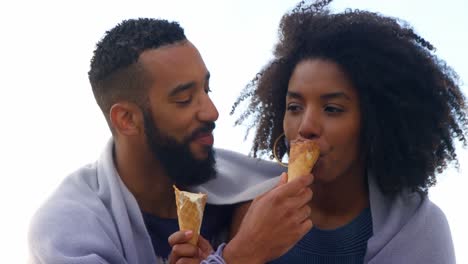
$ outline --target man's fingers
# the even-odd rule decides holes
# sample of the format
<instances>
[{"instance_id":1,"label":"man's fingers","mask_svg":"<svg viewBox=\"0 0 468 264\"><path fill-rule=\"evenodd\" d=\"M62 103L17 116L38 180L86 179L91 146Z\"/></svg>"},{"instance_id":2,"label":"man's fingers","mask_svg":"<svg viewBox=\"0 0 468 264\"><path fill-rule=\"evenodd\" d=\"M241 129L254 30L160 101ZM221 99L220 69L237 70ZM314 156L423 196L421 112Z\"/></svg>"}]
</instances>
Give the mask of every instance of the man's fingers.
<instances>
[{"instance_id":1,"label":"man's fingers","mask_svg":"<svg viewBox=\"0 0 468 264\"><path fill-rule=\"evenodd\" d=\"M313 196L313 193L311 189L307 187L303 188L305 189L300 190L298 194L295 196L289 198L288 203L289 203L295 208L299 208L309 203Z\"/></svg>"},{"instance_id":2,"label":"man's fingers","mask_svg":"<svg viewBox=\"0 0 468 264\"><path fill-rule=\"evenodd\" d=\"M308 186L312 184L314 179L313 173L312 175L311 173L306 175L300 176L292 180L291 183L295 182L296 181L302 186Z\"/></svg>"},{"instance_id":3,"label":"man's fingers","mask_svg":"<svg viewBox=\"0 0 468 264\"><path fill-rule=\"evenodd\" d=\"M272 191L283 185L285 185L287 182L288 177L286 172L282 172L284 173L281 173L280 178L277 184L273 188L268 191L261 194L256 197L256 200L262 199L263 197L267 195Z\"/></svg>"},{"instance_id":4,"label":"man's fingers","mask_svg":"<svg viewBox=\"0 0 468 264\"><path fill-rule=\"evenodd\" d=\"M310 218L311 213L311 209L310 206L306 205L296 211L298 212L296 214L297 219L297 223L301 223Z\"/></svg>"},{"instance_id":5,"label":"man's fingers","mask_svg":"<svg viewBox=\"0 0 468 264\"><path fill-rule=\"evenodd\" d=\"M176 244L176 245L172 247L172 251L171 254L172 254L178 258L186 257L189 258L197 258L199 254L198 249L198 247L188 243L184 243L186 244Z\"/></svg>"},{"instance_id":6,"label":"man's fingers","mask_svg":"<svg viewBox=\"0 0 468 264\"><path fill-rule=\"evenodd\" d=\"M189 230L184 230L186 231L178 231L169 236L168 241L170 246L172 247L177 244L180 244L188 242L192 237L193 235L193 231Z\"/></svg>"},{"instance_id":7,"label":"man's fingers","mask_svg":"<svg viewBox=\"0 0 468 264\"><path fill-rule=\"evenodd\" d=\"M198 246L201 252L200 251L200 256L202 259L206 259L210 253L211 254L213 251L213 249L210 243L204 238L200 235L199 237Z\"/></svg>"},{"instance_id":8,"label":"man's fingers","mask_svg":"<svg viewBox=\"0 0 468 264\"><path fill-rule=\"evenodd\" d=\"M284 172L280 175L280 179L277 185L275 186L278 187L287 183L288 179L288 176L286 172Z\"/></svg>"},{"instance_id":9,"label":"man's fingers","mask_svg":"<svg viewBox=\"0 0 468 264\"><path fill-rule=\"evenodd\" d=\"M173 248L169 256L169 263L172 264L196 263L200 263L199 256L199 248L196 246L188 243L190 239L194 236L192 231L177 231L171 235L168 239L169 244Z\"/></svg>"},{"instance_id":10,"label":"man's fingers","mask_svg":"<svg viewBox=\"0 0 468 264\"><path fill-rule=\"evenodd\" d=\"M198 258L180 258L180 260L179 258L175 264L198 264L203 260L201 260Z\"/></svg>"},{"instance_id":11,"label":"man's fingers","mask_svg":"<svg viewBox=\"0 0 468 264\"><path fill-rule=\"evenodd\" d=\"M310 231L312 229L313 225L312 220L310 219L306 219L305 221L301 223L301 228L300 226L301 232L304 235Z\"/></svg>"},{"instance_id":12,"label":"man's fingers","mask_svg":"<svg viewBox=\"0 0 468 264\"><path fill-rule=\"evenodd\" d=\"M200 235L199 238L198 242L198 246L201 250L206 251L211 251L212 248L210 244L204 237Z\"/></svg>"},{"instance_id":13,"label":"man's fingers","mask_svg":"<svg viewBox=\"0 0 468 264\"><path fill-rule=\"evenodd\" d=\"M313 180L313 176L314 175L311 174L307 175L301 176L285 184L278 186L277 191L280 196L294 196L298 194L301 190L307 187L312 184Z\"/></svg>"}]
</instances>

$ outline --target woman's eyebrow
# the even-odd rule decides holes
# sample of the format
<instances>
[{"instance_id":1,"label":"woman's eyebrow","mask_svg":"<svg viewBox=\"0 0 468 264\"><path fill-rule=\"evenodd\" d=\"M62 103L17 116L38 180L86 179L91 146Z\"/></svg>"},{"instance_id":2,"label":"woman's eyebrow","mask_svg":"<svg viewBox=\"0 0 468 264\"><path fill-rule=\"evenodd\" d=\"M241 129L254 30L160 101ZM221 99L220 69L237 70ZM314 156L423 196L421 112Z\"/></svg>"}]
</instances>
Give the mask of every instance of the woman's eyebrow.
<instances>
[{"instance_id":1,"label":"woman's eyebrow","mask_svg":"<svg viewBox=\"0 0 468 264\"><path fill-rule=\"evenodd\" d=\"M351 99L348 95L343 92L332 92L334 93L329 93L321 95L320 98L323 100L327 100L341 98L348 100L352 100Z\"/></svg>"}]
</instances>

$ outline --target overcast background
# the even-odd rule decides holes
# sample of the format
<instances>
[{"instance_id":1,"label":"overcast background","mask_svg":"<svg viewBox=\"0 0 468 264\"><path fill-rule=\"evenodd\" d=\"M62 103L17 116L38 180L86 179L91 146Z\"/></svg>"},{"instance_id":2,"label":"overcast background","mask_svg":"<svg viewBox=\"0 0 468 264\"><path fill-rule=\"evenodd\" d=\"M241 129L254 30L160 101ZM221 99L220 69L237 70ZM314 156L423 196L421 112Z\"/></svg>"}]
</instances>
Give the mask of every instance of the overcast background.
<instances>
[{"instance_id":1,"label":"overcast background","mask_svg":"<svg viewBox=\"0 0 468 264\"><path fill-rule=\"evenodd\" d=\"M2 213L0 228L0 247L2 251L0 258L5 263L24 263L27 259L26 235L31 216L65 177L80 166L93 161L99 156L110 135L102 114L95 103L87 77L90 59L96 42L111 28L123 19L141 17L164 18L179 21L186 31L186 35L199 49L211 73L212 97L221 114L215 132L215 146L248 154L251 140L244 141L245 127L233 127L233 119L228 115L232 104L240 91L256 73L271 57L272 48L276 40L278 23L282 14L294 7L297 1L285 0L260 0L136 1L18 1L0 2L0 68L1 72L0 85L1 92L0 169L2 180L0 199ZM437 48L437 54L457 71L463 81L468 79L468 67L466 47L468 38L468 3L463 0L432 1L416 0L335 0L332 6L337 10L342 10L346 7L370 10L404 19ZM458 153L461 167L459 171L451 168L440 177L438 186L430 190L430 197L445 212L451 227L457 255L458 263L468 263L466 248L467 238L466 193L468 164L468 151L460 148ZM463 85L465 95L468 88Z\"/></svg>"}]
</instances>

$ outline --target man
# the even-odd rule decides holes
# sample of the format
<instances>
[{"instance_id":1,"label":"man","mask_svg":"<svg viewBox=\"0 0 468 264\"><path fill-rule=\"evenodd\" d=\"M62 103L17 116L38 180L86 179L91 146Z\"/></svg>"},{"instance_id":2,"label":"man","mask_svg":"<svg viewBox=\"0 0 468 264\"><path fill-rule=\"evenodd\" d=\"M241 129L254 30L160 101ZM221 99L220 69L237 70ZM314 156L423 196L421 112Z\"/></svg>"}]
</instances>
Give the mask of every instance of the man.
<instances>
[{"instance_id":1,"label":"man","mask_svg":"<svg viewBox=\"0 0 468 264\"><path fill-rule=\"evenodd\" d=\"M38 263L166 263L170 253L168 236L178 230L175 200L172 184L184 189L195 186L208 194L210 204L235 203L251 199L272 185L261 182L280 173L278 167L223 150L213 151L213 130L219 113L208 95L210 75L197 49L185 36L183 30L177 23L153 19L125 20L108 32L98 44L91 62L89 77L95 98L105 117L113 136L97 163L83 167L69 176L35 216L31 225L29 240L32 262ZM310 229L311 222L297 224L291 220L308 217L307 211L299 210L312 197L307 187L311 182L310 176L292 183L281 184L254 201L237 235L223 249L224 259L229 263L260 263L288 249ZM213 243L222 243L230 223L231 206L207 205L201 234ZM246 244L256 238L258 242L256 247ZM197 262L203 260L209 251L198 256ZM283 217L277 217L277 210L288 213ZM199 252L205 250L202 238ZM184 258L182 251L177 253L177 258Z\"/></svg>"}]
</instances>

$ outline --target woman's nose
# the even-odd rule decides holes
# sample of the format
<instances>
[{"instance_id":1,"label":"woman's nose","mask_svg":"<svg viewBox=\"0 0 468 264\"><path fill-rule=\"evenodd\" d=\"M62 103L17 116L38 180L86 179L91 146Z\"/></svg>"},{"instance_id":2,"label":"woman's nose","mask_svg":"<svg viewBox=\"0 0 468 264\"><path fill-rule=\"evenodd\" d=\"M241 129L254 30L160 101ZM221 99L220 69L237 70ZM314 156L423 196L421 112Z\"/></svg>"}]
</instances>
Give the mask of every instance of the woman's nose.
<instances>
[{"instance_id":1,"label":"woman's nose","mask_svg":"<svg viewBox=\"0 0 468 264\"><path fill-rule=\"evenodd\" d=\"M300 124L298 133L301 138L306 139L312 139L320 137L322 130L321 120L320 116L317 112L313 110L308 110L304 115L302 119Z\"/></svg>"}]
</instances>

